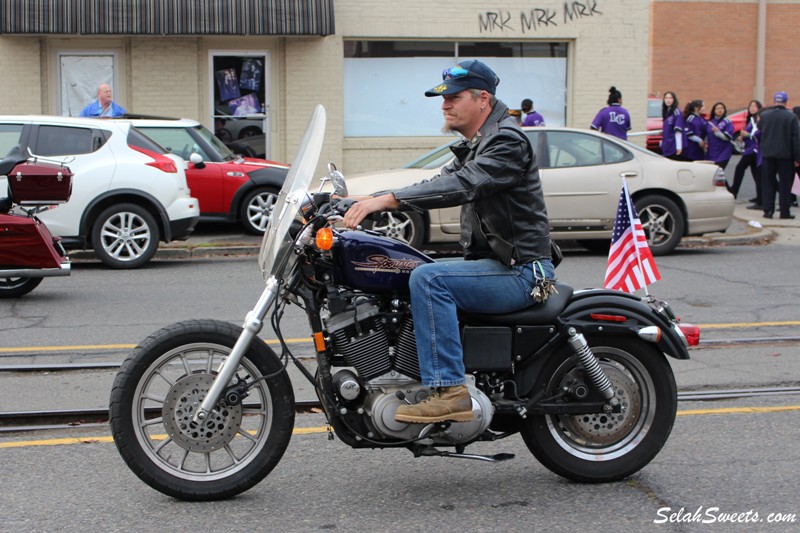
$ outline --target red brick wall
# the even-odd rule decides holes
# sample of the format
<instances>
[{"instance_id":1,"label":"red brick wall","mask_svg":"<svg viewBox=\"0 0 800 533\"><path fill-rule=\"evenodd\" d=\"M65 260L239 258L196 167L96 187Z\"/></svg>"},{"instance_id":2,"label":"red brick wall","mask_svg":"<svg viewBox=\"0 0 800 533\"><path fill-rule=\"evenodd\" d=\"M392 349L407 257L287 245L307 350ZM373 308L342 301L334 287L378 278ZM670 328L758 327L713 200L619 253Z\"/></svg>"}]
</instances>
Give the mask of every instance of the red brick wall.
<instances>
[{"instance_id":1,"label":"red brick wall","mask_svg":"<svg viewBox=\"0 0 800 533\"><path fill-rule=\"evenodd\" d=\"M657 0L652 3L650 92L659 96L669 89L677 94L681 107L687 102L696 98L703 99L709 112L713 102L724 101L730 111L744 108L755 95L758 2L678 2ZM772 95L779 90L788 91L790 98L789 105L800 105L800 78L797 67L800 56L800 4L767 2L767 29L764 92L764 104L771 105Z\"/></svg>"}]
</instances>

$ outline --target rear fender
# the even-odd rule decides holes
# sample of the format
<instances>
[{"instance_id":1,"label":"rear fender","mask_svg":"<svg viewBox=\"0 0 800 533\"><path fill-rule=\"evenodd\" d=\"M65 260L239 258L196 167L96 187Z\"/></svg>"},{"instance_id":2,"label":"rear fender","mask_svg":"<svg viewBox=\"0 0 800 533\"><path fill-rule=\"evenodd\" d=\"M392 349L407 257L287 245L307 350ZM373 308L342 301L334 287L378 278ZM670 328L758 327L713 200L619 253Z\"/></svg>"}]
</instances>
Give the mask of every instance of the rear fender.
<instances>
[{"instance_id":1,"label":"rear fender","mask_svg":"<svg viewBox=\"0 0 800 533\"><path fill-rule=\"evenodd\" d=\"M657 326L661 331L660 339L655 343L663 353L677 359L689 359L689 354L683 338L676 330L672 322L657 312L637 296L621 292L601 289L576 291L561 316L563 321L585 335L598 336L637 336L640 329L649 326ZM624 317L624 322L619 318L615 320L609 317ZM598 318L597 314L609 318Z\"/></svg>"}]
</instances>

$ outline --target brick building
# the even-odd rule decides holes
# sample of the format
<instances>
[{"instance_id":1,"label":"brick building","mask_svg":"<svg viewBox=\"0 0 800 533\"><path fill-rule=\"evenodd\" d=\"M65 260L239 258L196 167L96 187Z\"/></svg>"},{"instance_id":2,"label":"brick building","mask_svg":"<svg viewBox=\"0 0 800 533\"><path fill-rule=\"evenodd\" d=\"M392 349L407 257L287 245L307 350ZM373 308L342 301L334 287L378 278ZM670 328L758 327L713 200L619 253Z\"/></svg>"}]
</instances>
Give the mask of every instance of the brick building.
<instances>
[{"instance_id":1,"label":"brick building","mask_svg":"<svg viewBox=\"0 0 800 533\"><path fill-rule=\"evenodd\" d=\"M614 85L621 90L637 131L645 128L647 94L671 89L690 98L723 99L731 108L742 107L758 91L770 94L779 88L800 96L800 88L791 68L793 54L792 32L800 15L800 0L739 0L692 2L676 0L524 0L444 0L440 2L375 0L5 0L0 6L0 67L8 74L0 82L0 113L76 114L92 98L98 81L109 81L114 88L115 100L133 113L190 117L233 138L254 127L261 128L268 157L290 160L314 103L323 103L329 112L324 161L333 160L348 173L395 167L444 142L440 131L439 101L421 96L436 81L437 73L460 58L481 57L502 77L497 95L514 109L523 98L532 98L549 123L586 128ZM251 110L246 116L230 118L246 99ZM760 19L766 31L758 33Z\"/></svg>"},{"instance_id":2,"label":"brick building","mask_svg":"<svg viewBox=\"0 0 800 533\"><path fill-rule=\"evenodd\" d=\"M703 99L709 108L716 100L725 102L729 110L742 109L754 98L770 106L772 95L779 90L789 92L790 99L800 106L800 79L797 75L796 67L800 50L800 0L709 0L705 1L653 0L652 7L650 53L650 93L660 96L664 91L674 91L682 104L694 99Z\"/></svg>"}]
</instances>

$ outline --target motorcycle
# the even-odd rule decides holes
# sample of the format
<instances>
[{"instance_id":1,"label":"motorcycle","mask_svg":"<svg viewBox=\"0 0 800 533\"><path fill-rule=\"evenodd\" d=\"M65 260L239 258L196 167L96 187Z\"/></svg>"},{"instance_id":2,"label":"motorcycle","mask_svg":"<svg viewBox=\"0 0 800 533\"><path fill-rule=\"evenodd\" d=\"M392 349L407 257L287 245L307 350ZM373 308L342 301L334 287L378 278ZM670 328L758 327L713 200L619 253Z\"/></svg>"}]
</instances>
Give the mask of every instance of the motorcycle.
<instances>
[{"instance_id":1,"label":"motorcycle","mask_svg":"<svg viewBox=\"0 0 800 533\"><path fill-rule=\"evenodd\" d=\"M190 320L167 326L142 341L126 359L114 381L110 399L110 427L119 452L132 471L151 487L173 497L188 500L216 500L240 494L265 478L281 459L292 433L295 411L293 389L286 368L290 359L313 386L335 436L353 448L406 448L416 455L499 461L511 458L510 454L483 455L467 453L466 447L478 441L494 441L520 434L531 453L549 470L576 482L597 483L623 479L647 465L667 441L677 412L676 382L666 356L688 360L688 346L699 342L699 328L678 321L667 302L604 289L576 290L561 282L545 303L504 315L461 314L460 322L468 384L475 416L472 421L417 424L394 421L399 404L420 402L433 391L421 383L409 298L408 279L414 268L433 259L407 245L369 230L340 229L342 216L347 206L344 176L330 164L328 177L338 194L308 191L321 149L325 123L324 109L317 105L276 204L258 259L267 286L241 327L217 320ZM280 321L287 305L299 305L307 315L316 354L317 369L313 374L291 353L281 334ZM271 310L271 325L282 347L280 356L257 337Z\"/></svg>"},{"instance_id":2,"label":"motorcycle","mask_svg":"<svg viewBox=\"0 0 800 533\"><path fill-rule=\"evenodd\" d=\"M72 190L72 173L64 164L32 158L27 148L17 145L0 163L0 176L8 181L8 195L0 199L0 298L10 298L22 296L34 290L46 277L69 276L71 271L70 261L59 237L52 235L36 214L69 200Z\"/></svg>"}]
</instances>

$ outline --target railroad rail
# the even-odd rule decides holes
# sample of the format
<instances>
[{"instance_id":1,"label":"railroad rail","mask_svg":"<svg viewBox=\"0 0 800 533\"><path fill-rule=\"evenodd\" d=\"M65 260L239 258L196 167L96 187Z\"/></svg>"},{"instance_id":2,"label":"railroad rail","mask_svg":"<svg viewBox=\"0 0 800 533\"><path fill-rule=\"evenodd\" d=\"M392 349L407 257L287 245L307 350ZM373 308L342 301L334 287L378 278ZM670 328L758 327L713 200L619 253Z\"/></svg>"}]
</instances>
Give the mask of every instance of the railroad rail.
<instances>
[{"instance_id":1,"label":"railroad rail","mask_svg":"<svg viewBox=\"0 0 800 533\"><path fill-rule=\"evenodd\" d=\"M0 434L5 433L59 429L108 424L108 408L87 408L85 409L58 409L0 412ZM716 401L749 397L796 395L800 394L800 386L777 386L775 387L724 389L686 390L678 391L678 402ZM86 371L97 370L117 370L122 364L118 362L84 362L75 363L0 364L0 372L29 373ZM788 342L800 342L800 336L787 336L783 337L766 337L702 340L700 346L710 347L743 344L778 344ZM298 414L320 412L321 406L318 401L296 401L295 409Z\"/></svg>"}]
</instances>

